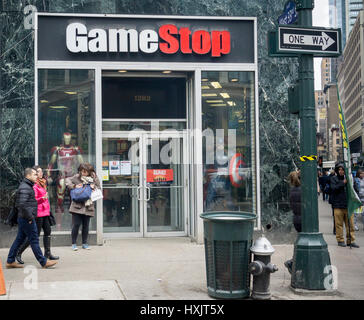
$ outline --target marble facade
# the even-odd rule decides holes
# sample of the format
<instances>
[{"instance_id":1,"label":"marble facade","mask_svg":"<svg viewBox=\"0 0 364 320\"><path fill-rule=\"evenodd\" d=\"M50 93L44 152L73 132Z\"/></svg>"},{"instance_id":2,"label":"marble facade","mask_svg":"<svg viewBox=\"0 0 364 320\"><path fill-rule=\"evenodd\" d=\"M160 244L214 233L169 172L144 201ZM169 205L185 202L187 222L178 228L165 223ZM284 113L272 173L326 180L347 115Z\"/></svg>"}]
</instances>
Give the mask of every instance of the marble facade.
<instances>
[{"instance_id":1,"label":"marble facade","mask_svg":"<svg viewBox=\"0 0 364 320\"><path fill-rule=\"evenodd\" d=\"M256 16L258 23L259 106L261 197L262 225L272 224L272 236L277 239L286 237L292 234L292 213L289 208L287 176L289 172L298 166L299 145L297 117L288 113L287 96L287 89L297 78L297 63L296 59L268 58L267 39L267 32L275 28L277 19L283 9L286 0L226 0L222 1L212 0L143 0L139 1L131 0L60 0L52 1L48 0L28 1L2 0L0 4L0 140L0 203L1 221L5 218L12 204L14 192L21 177L23 168L34 164L34 33L29 9L33 6L40 12L75 13L151 14L166 15L237 16ZM14 238L14 231L0 223L0 247L9 245L9 240Z\"/></svg>"}]
</instances>

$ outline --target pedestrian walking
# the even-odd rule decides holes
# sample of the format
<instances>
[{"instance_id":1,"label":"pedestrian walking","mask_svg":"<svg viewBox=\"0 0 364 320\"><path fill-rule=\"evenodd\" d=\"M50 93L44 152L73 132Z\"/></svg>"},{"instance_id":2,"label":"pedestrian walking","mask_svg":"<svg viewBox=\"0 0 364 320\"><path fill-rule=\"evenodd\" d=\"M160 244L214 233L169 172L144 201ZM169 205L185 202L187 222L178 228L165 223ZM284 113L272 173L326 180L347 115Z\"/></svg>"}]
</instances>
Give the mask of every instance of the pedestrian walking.
<instances>
[{"instance_id":1,"label":"pedestrian walking","mask_svg":"<svg viewBox=\"0 0 364 320\"><path fill-rule=\"evenodd\" d=\"M335 177L335 171L333 170L331 170L329 176L328 175L329 179L328 188L326 192L327 192L329 197L328 200L329 204L330 204L332 209L333 223L333 234L336 235L335 218L334 213L334 209L332 205L332 200L331 179L334 175Z\"/></svg>"},{"instance_id":2,"label":"pedestrian walking","mask_svg":"<svg viewBox=\"0 0 364 320\"><path fill-rule=\"evenodd\" d=\"M358 169L356 173L356 177L354 179L354 189L358 195L359 198L362 203L364 203L364 171L360 169ZM354 225L355 231L356 231L360 230L357 224L357 218L359 214L362 216L363 227L364 225L364 217L363 206L360 206L359 208L354 211Z\"/></svg>"},{"instance_id":3,"label":"pedestrian walking","mask_svg":"<svg viewBox=\"0 0 364 320\"><path fill-rule=\"evenodd\" d=\"M85 201L79 202L72 200L71 205L69 211L72 215L72 230L71 234L72 238L72 250L78 250L77 245L77 238L80 227L82 223L82 249L90 249L87 239L88 241L89 226L90 218L94 216L95 212L93 201L90 198ZM81 163L78 169L78 173L72 177L66 179L66 185L70 190L84 188L88 185L90 186L92 190L96 190L96 188L100 188L100 183L98 178L92 165L88 163Z\"/></svg>"},{"instance_id":4,"label":"pedestrian walking","mask_svg":"<svg viewBox=\"0 0 364 320\"><path fill-rule=\"evenodd\" d=\"M18 212L18 232L15 240L10 249L7 259L6 268L21 268L24 266L15 261L16 255L20 247L28 237L29 243L36 258L43 268L48 268L55 265L58 261L52 261L43 255L39 245L39 237L35 219L38 212L38 205L33 188L33 187L37 180L37 171L31 168L26 168L24 172L24 180L21 182L17 191L15 206Z\"/></svg>"},{"instance_id":5,"label":"pedestrian walking","mask_svg":"<svg viewBox=\"0 0 364 320\"><path fill-rule=\"evenodd\" d=\"M44 233L43 236L44 251L44 255L47 259L52 260L57 260L60 258L57 256L53 256L51 253L51 224L50 207L49 200L47 190L47 180L43 176L43 169L39 166L34 166L33 168L37 173L37 179L33 187L35 195L35 199L37 200L37 215L35 219L39 237L42 229ZM28 239L26 239L17 252L16 259L20 264L25 264L21 257L22 254L30 244Z\"/></svg>"},{"instance_id":6,"label":"pedestrian walking","mask_svg":"<svg viewBox=\"0 0 364 320\"><path fill-rule=\"evenodd\" d=\"M289 198L289 200L291 209L293 212L293 224L297 232L301 232L302 227L301 216L301 189L300 172L298 171L294 171L289 174L290 193ZM289 259L291 260L287 260L284 264L287 268L290 273L291 273L292 269L293 259Z\"/></svg>"},{"instance_id":7,"label":"pedestrian walking","mask_svg":"<svg viewBox=\"0 0 364 320\"><path fill-rule=\"evenodd\" d=\"M332 205L334 209L336 236L338 246L345 247L346 245L355 248L360 248L355 242L355 236L353 218L353 214L349 222L348 215L347 195L346 192L347 180L345 176L344 165L339 163L335 167L335 171L336 175L332 177L331 176L330 185L332 192ZM346 235L347 241L345 245L343 234L343 225L345 223Z\"/></svg>"},{"instance_id":8,"label":"pedestrian walking","mask_svg":"<svg viewBox=\"0 0 364 320\"><path fill-rule=\"evenodd\" d=\"M320 171L318 173L318 178L320 189L320 190L322 193L323 197L323 201L327 200L325 198L325 188L326 182L327 178L326 180L326 175Z\"/></svg>"}]
</instances>

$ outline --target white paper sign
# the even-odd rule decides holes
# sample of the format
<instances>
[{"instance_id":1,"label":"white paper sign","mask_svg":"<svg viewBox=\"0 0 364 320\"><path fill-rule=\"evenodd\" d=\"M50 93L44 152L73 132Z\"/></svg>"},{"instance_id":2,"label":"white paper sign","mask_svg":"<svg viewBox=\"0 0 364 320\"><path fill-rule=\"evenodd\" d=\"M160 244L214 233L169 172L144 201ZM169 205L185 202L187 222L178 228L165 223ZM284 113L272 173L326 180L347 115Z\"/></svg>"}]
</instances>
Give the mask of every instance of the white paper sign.
<instances>
[{"instance_id":1,"label":"white paper sign","mask_svg":"<svg viewBox=\"0 0 364 320\"><path fill-rule=\"evenodd\" d=\"M109 172L110 176L113 175L120 175L120 161L109 161L109 170L110 170Z\"/></svg>"},{"instance_id":2,"label":"white paper sign","mask_svg":"<svg viewBox=\"0 0 364 320\"><path fill-rule=\"evenodd\" d=\"M131 175L131 161L120 161L120 174L123 175Z\"/></svg>"}]
</instances>

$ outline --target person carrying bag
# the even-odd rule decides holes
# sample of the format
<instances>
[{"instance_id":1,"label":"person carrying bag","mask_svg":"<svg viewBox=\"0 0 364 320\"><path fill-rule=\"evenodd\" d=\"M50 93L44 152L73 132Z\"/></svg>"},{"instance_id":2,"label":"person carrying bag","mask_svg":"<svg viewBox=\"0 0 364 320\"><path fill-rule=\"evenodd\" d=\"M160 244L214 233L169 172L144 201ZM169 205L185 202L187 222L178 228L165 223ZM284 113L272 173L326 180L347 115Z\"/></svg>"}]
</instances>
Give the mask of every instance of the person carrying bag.
<instances>
[{"instance_id":1,"label":"person carrying bag","mask_svg":"<svg viewBox=\"0 0 364 320\"><path fill-rule=\"evenodd\" d=\"M72 238L72 250L77 252L77 238L80 227L82 223L82 248L85 249L91 249L90 248L87 242L88 238L89 226L90 218L94 216L95 212L94 204L91 198L92 191L100 188L100 183L98 178L92 165L88 163L81 163L78 169L78 174L75 175L66 179L66 186L69 188L72 201L70 207L69 211L72 215L72 230L71 234Z\"/></svg>"}]
</instances>

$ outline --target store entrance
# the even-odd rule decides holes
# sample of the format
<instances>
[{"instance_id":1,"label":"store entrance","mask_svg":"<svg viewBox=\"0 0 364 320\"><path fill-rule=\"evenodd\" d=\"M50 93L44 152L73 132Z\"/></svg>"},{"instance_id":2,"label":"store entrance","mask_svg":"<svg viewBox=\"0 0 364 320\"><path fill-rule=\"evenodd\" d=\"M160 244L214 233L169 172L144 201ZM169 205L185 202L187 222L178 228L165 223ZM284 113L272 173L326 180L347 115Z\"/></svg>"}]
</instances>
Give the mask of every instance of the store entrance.
<instances>
[{"instance_id":1,"label":"store entrance","mask_svg":"<svg viewBox=\"0 0 364 320\"><path fill-rule=\"evenodd\" d=\"M187 236L187 209L186 200L188 196L188 168L187 164L188 152L186 134L186 79L182 77L171 78L159 77L141 77L140 74L128 73L129 77L111 76L109 72L103 79L103 119L102 148L103 214L103 229L104 237L132 236L139 237L168 236Z\"/></svg>"},{"instance_id":2,"label":"store entrance","mask_svg":"<svg viewBox=\"0 0 364 320\"><path fill-rule=\"evenodd\" d=\"M179 233L185 235L185 195L187 187L186 180L185 156L186 140L182 134L173 134L133 132L132 134L119 133L103 134L103 182L104 198L103 202L104 232L109 233L119 232L126 233L134 233L138 236L151 236L156 233Z\"/></svg>"}]
</instances>

